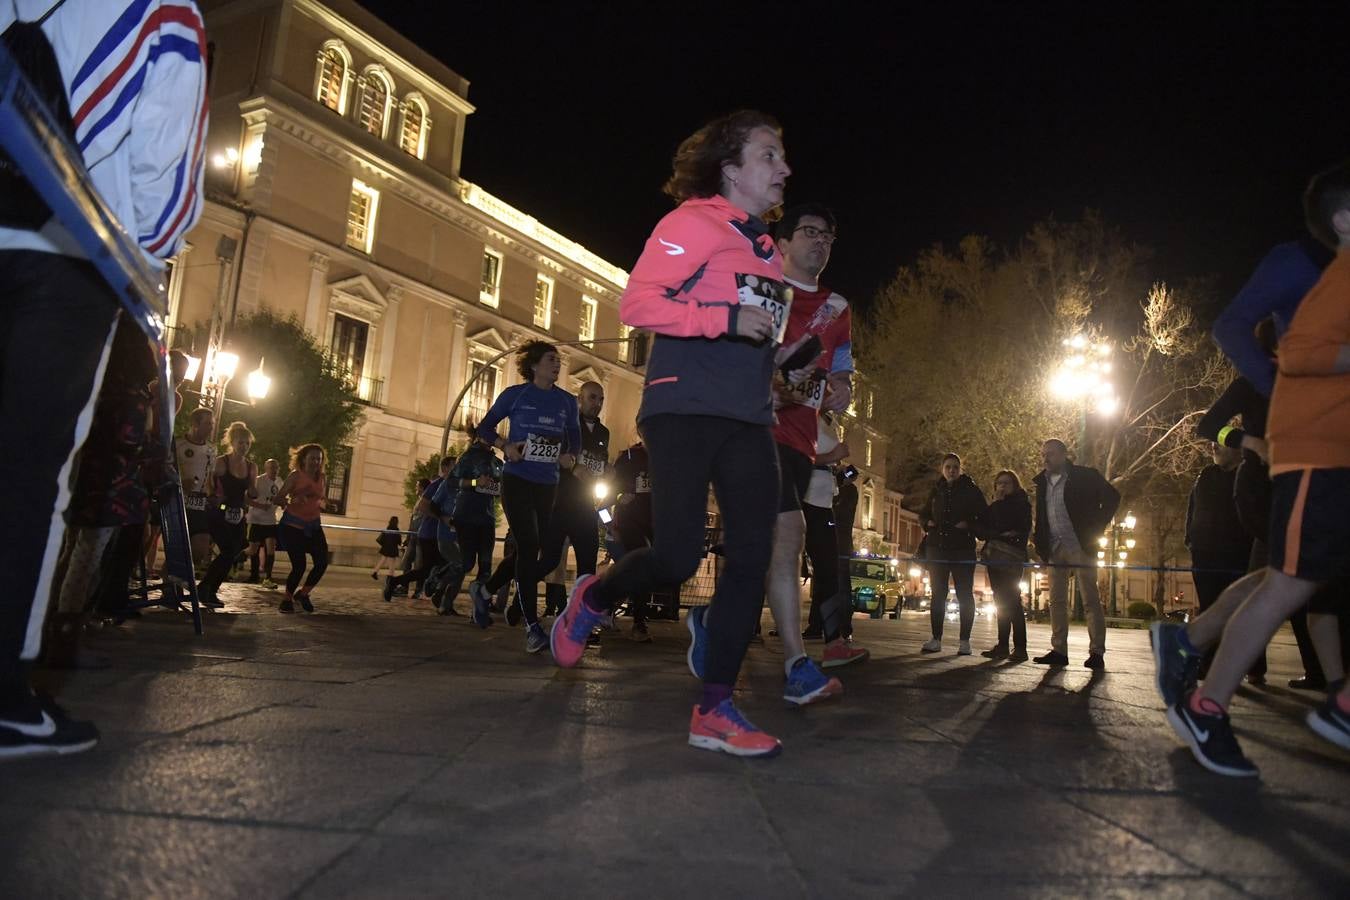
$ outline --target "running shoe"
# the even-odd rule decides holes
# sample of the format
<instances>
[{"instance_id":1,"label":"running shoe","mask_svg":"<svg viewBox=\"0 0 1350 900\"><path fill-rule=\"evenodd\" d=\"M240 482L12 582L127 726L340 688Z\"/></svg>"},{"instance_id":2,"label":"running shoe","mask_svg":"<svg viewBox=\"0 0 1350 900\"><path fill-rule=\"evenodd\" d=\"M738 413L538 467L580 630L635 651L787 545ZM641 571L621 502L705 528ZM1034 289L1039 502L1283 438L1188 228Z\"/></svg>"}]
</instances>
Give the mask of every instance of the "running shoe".
<instances>
[{"instance_id":1,"label":"running shoe","mask_svg":"<svg viewBox=\"0 0 1350 900\"><path fill-rule=\"evenodd\" d=\"M385 582L382 593L382 599L386 602L391 602L395 589L394 576L387 576Z\"/></svg>"},{"instance_id":2,"label":"running shoe","mask_svg":"<svg viewBox=\"0 0 1350 900\"><path fill-rule=\"evenodd\" d=\"M707 606L692 607L686 617L686 626L691 636L690 644L687 653L687 665L692 675L702 681L706 667L706 660L708 640L705 618L708 608Z\"/></svg>"},{"instance_id":3,"label":"running shoe","mask_svg":"<svg viewBox=\"0 0 1350 900\"><path fill-rule=\"evenodd\" d=\"M528 627L526 636L525 647L527 652L533 654L542 651L550 646L550 639L538 622L535 622Z\"/></svg>"},{"instance_id":4,"label":"running shoe","mask_svg":"<svg viewBox=\"0 0 1350 900\"><path fill-rule=\"evenodd\" d=\"M260 585L263 589L274 590L278 589L278 584L269 577L264 577L260 583Z\"/></svg>"},{"instance_id":5,"label":"running shoe","mask_svg":"<svg viewBox=\"0 0 1350 900\"><path fill-rule=\"evenodd\" d=\"M1335 694L1329 694L1321 705L1308 713L1305 722L1315 733L1342 748L1350 750L1350 716L1339 709Z\"/></svg>"},{"instance_id":6,"label":"running shoe","mask_svg":"<svg viewBox=\"0 0 1350 900\"><path fill-rule=\"evenodd\" d=\"M938 638L933 638L925 642L921 647L921 653L936 653L941 651L941 640Z\"/></svg>"},{"instance_id":7,"label":"running shoe","mask_svg":"<svg viewBox=\"0 0 1350 900\"><path fill-rule=\"evenodd\" d=\"M558 665L565 668L575 667L581 660L590 636L602 618L602 614L590 609L583 600L597 581L597 576L589 574L577 578L562 614L554 618L549 641L553 657Z\"/></svg>"},{"instance_id":8,"label":"running shoe","mask_svg":"<svg viewBox=\"0 0 1350 900\"><path fill-rule=\"evenodd\" d=\"M288 591L281 601L278 608L280 613L294 613L294 606L292 596Z\"/></svg>"},{"instance_id":9,"label":"running shoe","mask_svg":"<svg viewBox=\"0 0 1350 900\"><path fill-rule=\"evenodd\" d=\"M630 640L637 643L650 643L653 639L645 623L639 623L635 622L632 627L629 633Z\"/></svg>"},{"instance_id":10,"label":"running shoe","mask_svg":"<svg viewBox=\"0 0 1350 900\"><path fill-rule=\"evenodd\" d=\"M842 638L838 638L826 645L821 664L821 668L836 668L867 660L871 654L865 648L855 647Z\"/></svg>"},{"instance_id":11,"label":"running shoe","mask_svg":"<svg viewBox=\"0 0 1350 900\"><path fill-rule=\"evenodd\" d=\"M1174 623L1156 622L1150 626L1150 641L1155 662L1156 679L1155 684L1166 707L1170 709L1196 684L1201 657L1185 653L1179 641L1183 626Z\"/></svg>"},{"instance_id":12,"label":"running shoe","mask_svg":"<svg viewBox=\"0 0 1350 900\"><path fill-rule=\"evenodd\" d=\"M0 713L0 760L79 753L93 748L99 740L99 733L93 723L71 720L59 706L48 698L30 695L25 701L13 708Z\"/></svg>"},{"instance_id":13,"label":"running shoe","mask_svg":"<svg viewBox=\"0 0 1350 900\"><path fill-rule=\"evenodd\" d=\"M778 755L782 749L781 741L760 730L743 717L728 698L706 713L701 713L697 704L692 709L688 742L693 747L731 754L736 756L766 758Z\"/></svg>"},{"instance_id":14,"label":"running shoe","mask_svg":"<svg viewBox=\"0 0 1350 900\"><path fill-rule=\"evenodd\" d=\"M843 686L837 678L827 677L809 657L804 657L794 664L786 682L784 700L797 705L804 705L843 694Z\"/></svg>"},{"instance_id":15,"label":"running shoe","mask_svg":"<svg viewBox=\"0 0 1350 900\"><path fill-rule=\"evenodd\" d=\"M1190 707L1190 691L1167 709L1167 718L1174 731L1187 744L1196 760L1205 768L1218 774L1235 777L1257 777L1259 773L1255 765L1243 755L1234 735L1227 714L1207 715L1194 712Z\"/></svg>"},{"instance_id":16,"label":"running shoe","mask_svg":"<svg viewBox=\"0 0 1350 900\"><path fill-rule=\"evenodd\" d=\"M969 640L960 640L958 647L957 655L966 656L972 655L972 648Z\"/></svg>"},{"instance_id":17,"label":"running shoe","mask_svg":"<svg viewBox=\"0 0 1350 900\"><path fill-rule=\"evenodd\" d=\"M314 607L310 599L309 591L305 590L296 593L295 597L298 601L305 612L310 613L314 613Z\"/></svg>"}]
</instances>

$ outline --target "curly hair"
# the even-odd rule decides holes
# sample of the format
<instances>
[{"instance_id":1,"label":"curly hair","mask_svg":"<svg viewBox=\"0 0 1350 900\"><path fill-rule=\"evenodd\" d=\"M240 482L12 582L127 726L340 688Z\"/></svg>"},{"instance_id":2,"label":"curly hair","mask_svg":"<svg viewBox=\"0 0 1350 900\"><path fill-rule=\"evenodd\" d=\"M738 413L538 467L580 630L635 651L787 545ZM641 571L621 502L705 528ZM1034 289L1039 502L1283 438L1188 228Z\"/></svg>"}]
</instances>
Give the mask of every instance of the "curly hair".
<instances>
[{"instance_id":1,"label":"curly hair","mask_svg":"<svg viewBox=\"0 0 1350 900\"><path fill-rule=\"evenodd\" d=\"M322 446L316 443L308 443L300 446L291 448L290 455L290 466L292 471L301 471L304 461L311 450L318 450L321 455L326 455Z\"/></svg>"},{"instance_id":2,"label":"curly hair","mask_svg":"<svg viewBox=\"0 0 1350 900\"><path fill-rule=\"evenodd\" d=\"M534 377L534 368L548 352L557 352L557 348L550 343L540 340L532 340L521 347L517 355L517 371L525 381L532 381Z\"/></svg>"},{"instance_id":3,"label":"curly hair","mask_svg":"<svg viewBox=\"0 0 1350 900\"><path fill-rule=\"evenodd\" d=\"M232 452L235 445L239 442L241 438L247 438L251 444L256 442L254 435L248 427L243 421L235 421L228 426L224 439L224 443Z\"/></svg>"},{"instance_id":4,"label":"curly hair","mask_svg":"<svg viewBox=\"0 0 1350 900\"><path fill-rule=\"evenodd\" d=\"M769 128L781 137L782 127L771 115L753 110L740 110L713 120L681 142L672 161L672 174L663 187L663 191L678 203L693 198L708 198L722 192L722 166L742 164L744 147L752 131L758 128Z\"/></svg>"}]
</instances>

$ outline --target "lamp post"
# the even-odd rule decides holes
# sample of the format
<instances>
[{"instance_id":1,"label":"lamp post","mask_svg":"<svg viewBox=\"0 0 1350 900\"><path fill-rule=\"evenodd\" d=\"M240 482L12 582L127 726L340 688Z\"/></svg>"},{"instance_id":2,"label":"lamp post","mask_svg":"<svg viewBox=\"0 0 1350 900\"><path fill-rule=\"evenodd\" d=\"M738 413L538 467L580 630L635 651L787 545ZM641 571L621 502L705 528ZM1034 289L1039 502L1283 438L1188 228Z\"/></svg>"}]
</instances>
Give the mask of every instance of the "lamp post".
<instances>
[{"instance_id":1,"label":"lamp post","mask_svg":"<svg viewBox=\"0 0 1350 900\"><path fill-rule=\"evenodd\" d=\"M1094 339L1079 333L1061 341L1066 353L1052 373L1049 383L1050 394L1055 398L1076 404L1080 415L1079 454L1085 458L1087 439L1087 415L1090 410L1103 417L1114 416L1120 405L1111 379L1113 347L1109 341Z\"/></svg>"},{"instance_id":2,"label":"lamp post","mask_svg":"<svg viewBox=\"0 0 1350 900\"><path fill-rule=\"evenodd\" d=\"M227 389L238 369L239 357L234 352L221 351L209 353L203 378L202 399L213 410L214 424L213 443L221 429ZM261 359L258 368L248 374L246 384L249 406L266 397L270 390L271 378L264 373ZM244 401L229 400L242 405Z\"/></svg>"},{"instance_id":3,"label":"lamp post","mask_svg":"<svg viewBox=\"0 0 1350 900\"><path fill-rule=\"evenodd\" d=\"M1110 567L1110 615L1118 616L1117 591L1117 573L1126 567L1129 553L1136 545L1136 539L1132 536L1137 522L1132 513L1127 512L1124 518L1119 521L1113 521L1099 540L1098 567Z\"/></svg>"}]
</instances>

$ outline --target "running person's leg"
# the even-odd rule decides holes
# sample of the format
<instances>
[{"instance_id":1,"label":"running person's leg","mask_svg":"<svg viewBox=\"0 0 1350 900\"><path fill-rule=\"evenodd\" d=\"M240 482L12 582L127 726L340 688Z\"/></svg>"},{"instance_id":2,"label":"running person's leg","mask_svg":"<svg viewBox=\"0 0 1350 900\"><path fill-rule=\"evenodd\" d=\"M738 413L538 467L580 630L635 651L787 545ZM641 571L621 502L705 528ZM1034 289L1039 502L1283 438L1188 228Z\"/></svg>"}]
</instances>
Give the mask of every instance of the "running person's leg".
<instances>
[{"instance_id":1,"label":"running person's leg","mask_svg":"<svg viewBox=\"0 0 1350 900\"><path fill-rule=\"evenodd\" d=\"M281 528L287 529L284 542L284 548L290 562L291 570L287 578L285 591L287 599L291 598L299 587L307 568L307 557L308 541L302 529L284 523Z\"/></svg>"},{"instance_id":2,"label":"running person's leg","mask_svg":"<svg viewBox=\"0 0 1350 900\"><path fill-rule=\"evenodd\" d=\"M803 454L781 444L776 444L780 478L777 515L775 520L772 555L767 582L768 602L783 645L785 671L789 676L797 662L806 657L801 631L801 608L799 570L805 539L806 525L800 503L809 483L812 469L811 460Z\"/></svg>"},{"instance_id":3,"label":"running person's leg","mask_svg":"<svg viewBox=\"0 0 1350 900\"><path fill-rule=\"evenodd\" d=\"M542 529L546 528L556 492L556 485L532 482L514 475L506 474L502 479L502 505L516 542L514 578L518 593L517 599L526 625L535 625L538 620L538 599L540 538ZM488 585L490 590L498 578L495 572Z\"/></svg>"},{"instance_id":4,"label":"running person's leg","mask_svg":"<svg viewBox=\"0 0 1350 900\"><path fill-rule=\"evenodd\" d=\"M314 564L305 580L300 592L308 595L319 582L326 571L329 563L329 552L325 533L322 526L316 524L308 540L308 552L312 556Z\"/></svg>"}]
</instances>

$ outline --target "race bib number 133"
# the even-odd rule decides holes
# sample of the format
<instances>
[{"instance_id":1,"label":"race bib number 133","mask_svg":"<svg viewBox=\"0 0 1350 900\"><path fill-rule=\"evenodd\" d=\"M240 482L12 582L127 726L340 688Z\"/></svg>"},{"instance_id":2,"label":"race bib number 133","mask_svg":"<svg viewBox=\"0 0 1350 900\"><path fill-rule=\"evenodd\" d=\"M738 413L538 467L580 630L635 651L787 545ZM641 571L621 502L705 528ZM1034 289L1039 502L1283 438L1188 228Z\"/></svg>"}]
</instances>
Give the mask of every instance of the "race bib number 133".
<instances>
[{"instance_id":1,"label":"race bib number 133","mask_svg":"<svg viewBox=\"0 0 1350 900\"><path fill-rule=\"evenodd\" d=\"M792 295L791 289L781 282L758 275L736 273L738 299L741 305L752 306L763 309L771 315L775 327L774 342L780 344L784 341Z\"/></svg>"}]
</instances>

